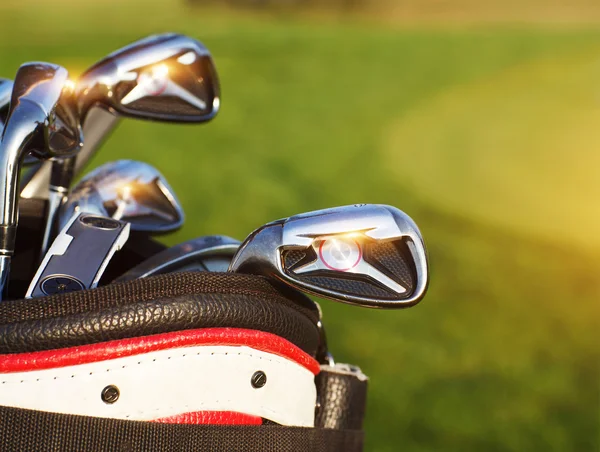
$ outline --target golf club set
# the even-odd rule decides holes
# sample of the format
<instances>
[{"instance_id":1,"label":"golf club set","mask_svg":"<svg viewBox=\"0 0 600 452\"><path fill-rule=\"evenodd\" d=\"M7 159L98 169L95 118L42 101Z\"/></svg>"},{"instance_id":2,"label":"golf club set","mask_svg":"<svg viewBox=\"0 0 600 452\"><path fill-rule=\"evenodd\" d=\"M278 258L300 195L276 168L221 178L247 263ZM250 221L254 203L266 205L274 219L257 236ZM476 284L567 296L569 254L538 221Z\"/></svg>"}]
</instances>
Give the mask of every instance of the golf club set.
<instances>
[{"instance_id":1,"label":"golf club set","mask_svg":"<svg viewBox=\"0 0 600 452\"><path fill-rule=\"evenodd\" d=\"M181 228L185 215L173 189L159 171L145 161L121 160L102 165L72 184L122 117L179 123L204 123L214 118L220 108L220 86L211 53L197 40L171 33L147 37L106 56L73 82L61 66L39 62L22 64L13 80L0 80L0 116L3 128L0 140L0 244L0 439L9 450L67 450L281 450L361 450L367 378L357 367L336 363L327 348L320 307L308 294L358 306L389 309L409 307L421 301L428 286L428 263L423 239L415 223L403 212L388 205L358 204L304 213L268 223L253 232L242 242L226 236L206 235L167 248L151 237ZM79 443L74 438L91 429L97 433ZM194 429L178 429L194 423Z\"/></svg>"}]
</instances>

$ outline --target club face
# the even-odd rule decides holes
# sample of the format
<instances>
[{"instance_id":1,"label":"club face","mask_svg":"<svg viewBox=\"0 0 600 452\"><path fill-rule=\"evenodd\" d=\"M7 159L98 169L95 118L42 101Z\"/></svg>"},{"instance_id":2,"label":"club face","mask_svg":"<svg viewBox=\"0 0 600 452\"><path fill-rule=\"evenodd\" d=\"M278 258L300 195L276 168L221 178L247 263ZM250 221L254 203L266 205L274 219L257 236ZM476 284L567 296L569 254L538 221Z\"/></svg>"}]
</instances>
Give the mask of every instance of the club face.
<instances>
[{"instance_id":1,"label":"club face","mask_svg":"<svg viewBox=\"0 0 600 452\"><path fill-rule=\"evenodd\" d=\"M121 160L103 165L95 170L79 182L73 189L66 204L61 209L59 216L59 226L63 227L76 210L99 214L129 222L132 230L159 233L169 232L179 228L183 224L184 214L180 204L175 194L162 175L150 165L141 162L129 160Z\"/></svg>"},{"instance_id":2,"label":"club face","mask_svg":"<svg viewBox=\"0 0 600 452\"><path fill-rule=\"evenodd\" d=\"M204 122L213 118L219 110L220 94L219 83L215 67L209 52L201 43L186 36L175 34L164 34L149 37L136 42L108 56L89 69L79 80L77 90L81 115L85 118L88 110L95 105L100 105L121 115L145 119L176 122Z\"/></svg>"},{"instance_id":3,"label":"club face","mask_svg":"<svg viewBox=\"0 0 600 452\"><path fill-rule=\"evenodd\" d=\"M412 220L401 211L389 206L367 204L328 209L292 217L269 224L256 231L246 240L233 260L230 270L263 273L277 278L293 286L314 294L357 305L384 308L400 308L414 305L422 299L427 288L428 278L427 256L421 234Z\"/></svg>"}]
</instances>

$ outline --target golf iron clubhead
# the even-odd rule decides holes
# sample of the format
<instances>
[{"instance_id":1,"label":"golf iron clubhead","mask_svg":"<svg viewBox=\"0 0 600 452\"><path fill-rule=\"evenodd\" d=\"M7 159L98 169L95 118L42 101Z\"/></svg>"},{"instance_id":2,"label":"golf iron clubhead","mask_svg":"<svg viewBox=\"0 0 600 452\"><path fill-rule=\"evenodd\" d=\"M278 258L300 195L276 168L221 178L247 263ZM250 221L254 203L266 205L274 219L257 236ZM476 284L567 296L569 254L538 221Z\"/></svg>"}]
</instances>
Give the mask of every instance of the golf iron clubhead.
<instances>
[{"instance_id":1,"label":"golf iron clubhead","mask_svg":"<svg viewBox=\"0 0 600 452\"><path fill-rule=\"evenodd\" d=\"M92 107L99 107L121 116L169 122L200 123L208 121L216 115L220 104L220 89L215 67L209 52L200 42L183 35L169 33L149 36L111 54L87 70L81 77L76 86L79 121L84 124ZM54 162L50 177L48 217L42 245L42 252L48 246L55 223L58 210L66 200L68 189L74 176L76 163L75 159Z\"/></svg>"},{"instance_id":2,"label":"golf iron clubhead","mask_svg":"<svg viewBox=\"0 0 600 452\"><path fill-rule=\"evenodd\" d=\"M11 257L14 251L18 214L19 191L18 183L21 166L26 155L31 152L40 159L65 158L73 155L81 149L82 139L81 129L75 120L72 89L68 81L68 73L63 67L47 63L26 63L19 68L15 78L7 119L0 140L0 201L2 205L0 212L0 242L2 246L0 252L0 291L5 294L7 288Z\"/></svg>"},{"instance_id":3,"label":"golf iron clubhead","mask_svg":"<svg viewBox=\"0 0 600 452\"><path fill-rule=\"evenodd\" d=\"M220 104L220 86L215 66L209 52L199 41L180 34L166 33L144 38L110 54L87 70L81 77L76 88L79 118L86 135L86 143L75 161L64 161L59 164L70 167L62 170L63 180L55 180L51 185L66 187L70 184L69 177L78 174L92 157L107 134L116 127L118 120L114 115L171 122L198 123L209 121L217 114ZM23 197L46 197L51 174L48 162L30 172L22 189Z\"/></svg>"},{"instance_id":4,"label":"golf iron clubhead","mask_svg":"<svg viewBox=\"0 0 600 452\"><path fill-rule=\"evenodd\" d=\"M122 116L163 121L198 123L210 120L218 111L220 103L220 89L216 70L209 52L199 41L180 34L168 33L147 37L109 55L86 71L77 84L77 93L80 115L83 121L90 108L97 105Z\"/></svg>"},{"instance_id":5,"label":"golf iron clubhead","mask_svg":"<svg viewBox=\"0 0 600 452\"><path fill-rule=\"evenodd\" d=\"M121 160L102 165L89 174L74 187L67 201L60 210L58 223L61 230L75 212L88 212L129 222L133 231L144 231L152 233L164 233L178 229L184 223L184 212L174 192L162 174L152 166L142 162L130 160Z\"/></svg>"},{"instance_id":6,"label":"golf iron clubhead","mask_svg":"<svg viewBox=\"0 0 600 452\"><path fill-rule=\"evenodd\" d=\"M254 231L242 244L231 262L230 271L265 275L281 281L297 289L316 295L351 304L377 308L404 308L418 303L424 296L428 283L428 263L423 239L415 223L403 212L393 207L384 205L361 204L321 210L294 216L267 224Z\"/></svg>"}]
</instances>

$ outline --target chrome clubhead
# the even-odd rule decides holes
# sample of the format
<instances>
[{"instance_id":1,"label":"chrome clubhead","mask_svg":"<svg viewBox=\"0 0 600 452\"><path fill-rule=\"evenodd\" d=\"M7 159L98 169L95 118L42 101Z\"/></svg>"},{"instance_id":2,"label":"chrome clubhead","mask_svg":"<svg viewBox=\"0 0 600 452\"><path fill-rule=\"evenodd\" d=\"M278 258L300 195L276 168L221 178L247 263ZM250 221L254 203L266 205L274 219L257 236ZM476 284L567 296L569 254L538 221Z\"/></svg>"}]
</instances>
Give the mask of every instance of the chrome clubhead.
<instances>
[{"instance_id":1,"label":"chrome clubhead","mask_svg":"<svg viewBox=\"0 0 600 452\"><path fill-rule=\"evenodd\" d=\"M83 74L77 85L77 93L79 101L79 110L83 121L91 107L100 106L124 116L162 121L185 122L206 122L218 113L220 90L216 70L209 52L200 42L183 35L169 33L158 35L154 35L136 42L111 54L93 66Z\"/></svg>"},{"instance_id":2,"label":"chrome clubhead","mask_svg":"<svg viewBox=\"0 0 600 452\"><path fill-rule=\"evenodd\" d=\"M218 77L208 50L198 41L182 35L170 33L151 36L133 43L109 55L94 65L81 76L76 88L79 118L85 132L86 142L76 159L56 161L54 165L69 166L62 173L77 175L95 154L104 139L119 123L119 115L142 119L177 122L205 122L211 120L219 110L220 92ZM72 184L68 176L61 180L52 180L49 162L44 162L25 175L22 191L22 197L48 197L48 185L66 189ZM50 210L49 223L53 223L55 211Z\"/></svg>"},{"instance_id":3,"label":"chrome clubhead","mask_svg":"<svg viewBox=\"0 0 600 452\"><path fill-rule=\"evenodd\" d=\"M426 252L422 237L415 223L403 212L393 207L384 205L360 204L316 211L276 221L263 226L255 231L245 240L232 260L230 271L259 274L276 278L293 287L317 295L352 304L380 308L400 308L414 305L424 297L428 283L428 266Z\"/></svg>"},{"instance_id":4,"label":"chrome clubhead","mask_svg":"<svg viewBox=\"0 0 600 452\"><path fill-rule=\"evenodd\" d=\"M28 143L26 151L41 159L58 158L66 158L74 155L82 148L83 134L78 120L77 109L74 94L74 84L68 80L68 72L62 67L47 63L27 63L20 66L14 81L6 127L13 117L20 117L24 113L33 114L32 119L38 127L38 131ZM43 120L39 120L42 114Z\"/></svg>"},{"instance_id":5,"label":"chrome clubhead","mask_svg":"<svg viewBox=\"0 0 600 452\"><path fill-rule=\"evenodd\" d=\"M199 123L211 120L219 109L219 84L215 68L208 50L200 42L185 36L171 33L151 36L136 42L109 55L86 71L79 80L76 90L78 119L86 128L86 132L92 132L92 122L87 122L98 108L123 116L160 121ZM98 144L97 135L91 134L87 148L76 158L54 161L51 174L45 173L39 167L38 176L32 175L23 193L28 197L44 179L49 176L49 208L42 246L42 254L46 250L54 231L59 208L66 200L66 194L78 167L91 157ZM100 136L104 135L116 125L113 121L100 126Z\"/></svg>"},{"instance_id":6,"label":"chrome clubhead","mask_svg":"<svg viewBox=\"0 0 600 452\"><path fill-rule=\"evenodd\" d=\"M179 228L183 224L184 218L183 210L174 192L160 172L150 165L142 162L130 160L120 160L100 166L79 182L73 189L68 199L59 212L59 226L61 230L75 212L79 211L98 214L131 223L131 230L158 233L168 232Z\"/></svg>"}]
</instances>

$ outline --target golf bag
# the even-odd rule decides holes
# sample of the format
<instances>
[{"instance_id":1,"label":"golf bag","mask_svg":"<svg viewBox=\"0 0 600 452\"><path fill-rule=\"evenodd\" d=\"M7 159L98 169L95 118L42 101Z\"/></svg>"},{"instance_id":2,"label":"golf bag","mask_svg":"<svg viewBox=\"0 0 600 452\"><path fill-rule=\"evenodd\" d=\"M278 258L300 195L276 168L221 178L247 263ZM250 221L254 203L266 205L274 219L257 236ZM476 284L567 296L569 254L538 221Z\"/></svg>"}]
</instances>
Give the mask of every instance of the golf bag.
<instances>
[{"instance_id":1,"label":"golf bag","mask_svg":"<svg viewBox=\"0 0 600 452\"><path fill-rule=\"evenodd\" d=\"M327 362L318 305L306 296L261 276L230 273L185 272L160 275L126 282L103 285L99 288L31 299L0 302L0 449L6 451L194 451L198 450L281 451L362 451L367 379L357 367ZM25 199L21 206L21 219L11 287L20 291L34 270L26 265L39 245L37 235L28 235L27 229L38 230L44 214L43 201ZM134 265L162 246L146 236L130 239L117 265ZM111 269L117 275L122 269Z\"/></svg>"}]
</instances>

